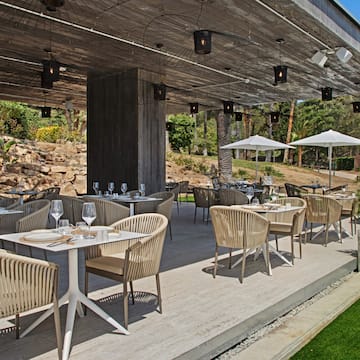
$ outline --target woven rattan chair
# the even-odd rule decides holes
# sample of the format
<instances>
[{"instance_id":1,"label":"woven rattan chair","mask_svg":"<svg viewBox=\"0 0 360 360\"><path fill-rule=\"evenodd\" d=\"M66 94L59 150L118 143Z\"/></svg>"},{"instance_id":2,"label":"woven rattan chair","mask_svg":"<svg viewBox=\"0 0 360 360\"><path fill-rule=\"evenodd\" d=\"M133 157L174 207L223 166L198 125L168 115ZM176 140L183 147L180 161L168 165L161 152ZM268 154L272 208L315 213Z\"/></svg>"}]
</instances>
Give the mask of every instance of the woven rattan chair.
<instances>
[{"instance_id":1,"label":"woven rattan chair","mask_svg":"<svg viewBox=\"0 0 360 360\"><path fill-rule=\"evenodd\" d=\"M82 200L89 202L94 202L96 209L96 218L93 225L110 225L117 221L129 216L129 208L120 204L108 200L97 198L89 197L89 198L83 196Z\"/></svg>"},{"instance_id":2,"label":"woven rattan chair","mask_svg":"<svg viewBox=\"0 0 360 360\"><path fill-rule=\"evenodd\" d=\"M80 198L61 195L60 196L59 194L58 199L62 200L64 213L63 212L62 218L67 219L69 219L70 224L71 224L75 225L77 221L82 221L82 208L84 201Z\"/></svg>"},{"instance_id":3,"label":"woven rattan chair","mask_svg":"<svg viewBox=\"0 0 360 360\"><path fill-rule=\"evenodd\" d=\"M344 191L346 190L348 185L347 184L343 184L345 185L342 185L334 187L331 188L323 191L323 194L326 195L339 192Z\"/></svg>"},{"instance_id":4,"label":"woven rattan chair","mask_svg":"<svg viewBox=\"0 0 360 360\"><path fill-rule=\"evenodd\" d=\"M228 206L233 205L241 205L248 204L248 199L246 195L240 191L233 189L220 189L219 192L219 204Z\"/></svg>"},{"instance_id":5,"label":"woven rattan chair","mask_svg":"<svg viewBox=\"0 0 360 360\"><path fill-rule=\"evenodd\" d=\"M177 212L179 215L179 203L178 199L180 191L180 183L177 183L174 188L170 190L174 195L174 201L176 201L177 208Z\"/></svg>"},{"instance_id":6,"label":"woven rattan chair","mask_svg":"<svg viewBox=\"0 0 360 360\"><path fill-rule=\"evenodd\" d=\"M167 217L168 221L168 227L170 235L170 239L172 240L172 231L171 224L172 210L172 206L175 196L172 192L166 191L163 192L160 192L149 195L150 197L155 198L161 199L161 201L147 202L136 204L136 214L147 213L158 213L163 215Z\"/></svg>"},{"instance_id":7,"label":"woven rattan chair","mask_svg":"<svg viewBox=\"0 0 360 360\"><path fill-rule=\"evenodd\" d=\"M255 249L261 246L263 247L265 262L267 266L267 270L269 275L271 274L269 251L268 237L270 222L262 216L251 211L232 207L222 206L212 206L210 210L215 236L216 243L215 256L215 263L213 275L215 279L218 263L218 247L226 247L230 249L229 268L231 265L231 249L243 249L242 267L239 279L242 284L245 270L246 256L251 249Z\"/></svg>"},{"instance_id":8,"label":"woven rattan chair","mask_svg":"<svg viewBox=\"0 0 360 360\"><path fill-rule=\"evenodd\" d=\"M45 229L47 226L49 209L50 207L50 201L45 199L40 200L36 200L19 205L11 209L21 211L21 213L9 214L4 215L0 215L0 234L12 233L17 232L25 232L34 230L39 229ZM32 250L29 246L29 252L32 257ZM45 249L44 252L45 259L47 259L47 255Z\"/></svg>"},{"instance_id":9,"label":"woven rattan chair","mask_svg":"<svg viewBox=\"0 0 360 360\"><path fill-rule=\"evenodd\" d=\"M149 234L149 236L128 242L118 242L101 245L85 249L86 260L85 267L85 292L87 295L88 289L88 274L93 273L97 275L106 277L123 283L123 302L124 322L125 328L128 328L128 292L127 283L129 282L132 295L132 300L134 304L133 281L154 275L156 279L159 309L162 314L162 304L160 286L159 269L168 220L164 215L151 213L146 213L133 216L119 221L111 226L119 230L130 231Z\"/></svg>"},{"instance_id":10,"label":"woven rattan chair","mask_svg":"<svg viewBox=\"0 0 360 360\"><path fill-rule=\"evenodd\" d=\"M345 216L350 218L351 232L352 237L356 232L356 223L357 219L356 218L358 210L358 200L355 196L354 198L348 199L341 199L342 211L340 215Z\"/></svg>"},{"instance_id":11,"label":"woven rattan chair","mask_svg":"<svg viewBox=\"0 0 360 360\"><path fill-rule=\"evenodd\" d=\"M194 224L196 223L197 209L198 208L202 208L203 210L203 221L205 221L205 210L207 209L206 223L208 223L209 219L209 214L210 214L209 210L211 206L219 204L218 195L218 194L217 190L208 188L195 187L193 190L194 194L195 205L194 220Z\"/></svg>"},{"instance_id":12,"label":"woven rattan chair","mask_svg":"<svg viewBox=\"0 0 360 360\"><path fill-rule=\"evenodd\" d=\"M296 185L295 184L285 183L284 185L288 197L302 197L308 194L309 193L306 189Z\"/></svg>"},{"instance_id":13,"label":"woven rattan chair","mask_svg":"<svg viewBox=\"0 0 360 360\"><path fill-rule=\"evenodd\" d=\"M182 181L181 180L180 185L179 195L185 194L186 200L188 199L188 193L189 181ZM180 195L180 203L182 198Z\"/></svg>"},{"instance_id":14,"label":"woven rattan chair","mask_svg":"<svg viewBox=\"0 0 360 360\"><path fill-rule=\"evenodd\" d=\"M42 190L36 194L32 195L30 195L27 199L27 201L31 201L35 200L44 199L51 200L58 199L58 196L60 192L60 187L52 187Z\"/></svg>"},{"instance_id":15,"label":"woven rattan chair","mask_svg":"<svg viewBox=\"0 0 360 360\"><path fill-rule=\"evenodd\" d=\"M275 235L276 243L276 248L278 251L278 240L277 236L280 235L290 236L291 244L292 262L294 265L294 236L299 236L299 246L300 258L302 258L302 235L304 234L306 242L306 231L303 230L304 225L306 210L306 202L304 199L293 197L295 198L283 198L272 201L272 203L280 204L284 206L287 204L291 204L291 206L301 207L301 209L296 209L284 212L274 213L267 213L267 219L271 221L270 226L270 234Z\"/></svg>"},{"instance_id":16,"label":"woven rattan chair","mask_svg":"<svg viewBox=\"0 0 360 360\"><path fill-rule=\"evenodd\" d=\"M325 236L324 245L327 246L328 238L328 230L330 225L339 222L340 230L340 238L342 229L341 224L341 219L342 205L336 200L326 196L322 196L310 195L306 197L307 204L306 215L306 221L311 224L311 230L310 239L312 239L312 224L315 223L323 224L325 228Z\"/></svg>"},{"instance_id":17,"label":"woven rattan chair","mask_svg":"<svg viewBox=\"0 0 360 360\"><path fill-rule=\"evenodd\" d=\"M12 198L8 197L0 196L0 207L3 208L9 208L16 206L20 204L20 199Z\"/></svg>"},{"instance_id":18,"label":"woven rattan chair","mask_svg":"<svg viewBox=\"0 0 360 360\"><path fill-rule=\"evenodd\" d=\"M58 356L61 360L62 346L62 340L58 300L58 265L40 260L25 257L3 251L0 251L0 318L15 316L16 338L19 338L19 315L23 312L53 303L56 335L57 340ZM36 347L36 339L34 345Z\"/></svg>"}]
</instances>

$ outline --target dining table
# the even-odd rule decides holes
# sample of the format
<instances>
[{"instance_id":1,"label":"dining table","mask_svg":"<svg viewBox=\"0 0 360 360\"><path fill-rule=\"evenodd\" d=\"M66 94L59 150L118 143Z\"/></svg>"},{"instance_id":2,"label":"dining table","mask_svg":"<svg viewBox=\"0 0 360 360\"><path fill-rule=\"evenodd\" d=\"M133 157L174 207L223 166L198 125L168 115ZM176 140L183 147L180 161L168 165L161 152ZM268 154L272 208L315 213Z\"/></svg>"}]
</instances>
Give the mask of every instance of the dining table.
<instances>
[{"instance_id":1,"label":"dining table","mask_svg":"<svg viewBox=\"0 0 360 360\"><path fill-rule=\"evenodd\" d=\"M0 239L16 244L20 244L57 253L65 251L68 253L68 288L65 294L59 300L59 308L68 303L62 359L67 360L69 357L72 337L74 328L75 315L76 311L80 317L83 317L82 303L100 317L112 325L119 332L128 336L128 331L82 292L79 287L78 260L78 251L79 249L101 244L122 241L127 241L148 236L145 234L125 231L117 232L109 232L107 237L98 237L86 238L85 236L71 235L64 235L57 233L52 230L37 230L25 233L15 233L0 235ZM23 337L31 331L46 319L53 313L53 307L50 307L27 328L22 333L20 337ZM95 227L104 230L113 231L108 227Z\"/></svg>"},{"instance_id":2,"label":"dining table","mask_svg":"<svg viewBox=\"0 0 360 360\"><path fill-rule=\"evenodd\" d=\"M112 197L111 199L112 201L121 203L125 203L129 204L129 206L130 216L136 215L135 214L135 205L136 203L140 203L158 201L162 201L162 199L149 196L140 196L118 195L120 196Z\"/></svg>"}]
</instances>

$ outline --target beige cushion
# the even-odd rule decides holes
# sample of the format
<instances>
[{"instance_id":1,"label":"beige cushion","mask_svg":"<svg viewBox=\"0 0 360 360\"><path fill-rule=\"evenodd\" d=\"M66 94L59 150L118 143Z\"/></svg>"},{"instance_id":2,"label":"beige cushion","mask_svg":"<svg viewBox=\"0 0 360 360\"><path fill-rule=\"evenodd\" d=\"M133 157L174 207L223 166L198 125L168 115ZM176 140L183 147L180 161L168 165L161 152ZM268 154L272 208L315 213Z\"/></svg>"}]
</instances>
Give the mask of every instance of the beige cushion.
<instances>
[{"instance_id":1,"label":"beige cushion","mask_svg":"<svg viewBox=\"0 0 360 360\"><path fill-rule=\"evenodd\" d=\"M270 225L270 233L276 232L281 233L290 233L291 231L292 224L286 223L275 222L271 222Z\"/></svg>"},{"instance_id":2,"label":"beige cushion","mask_svg":"<svg viewBox=\"0 0 360 360\"><path fill-rule=\"evenodd\" d=\"M123 257L123 253L118 253L120 254L113 254L110 256L103 256L87 260L86 261L86 267L88 267L104 271L109 272L120 275L123 275L123 270L125 262L124 258Z\"/></svg>"}]
</instances>

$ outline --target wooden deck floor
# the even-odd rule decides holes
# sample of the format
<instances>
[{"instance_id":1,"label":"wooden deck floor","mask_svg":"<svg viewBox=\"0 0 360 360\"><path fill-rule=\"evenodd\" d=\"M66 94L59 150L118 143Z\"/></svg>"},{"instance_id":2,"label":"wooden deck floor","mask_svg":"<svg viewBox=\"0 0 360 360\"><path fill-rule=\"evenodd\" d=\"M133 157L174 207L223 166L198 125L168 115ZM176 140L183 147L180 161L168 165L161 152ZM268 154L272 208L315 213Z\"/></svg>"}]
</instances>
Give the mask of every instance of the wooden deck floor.
<instances>
[{"instance_id":1,"label":"wooden deck floor","mask_svg":"<svg viewBox=\"0 0 360 360\"><path fill-rule=\"evenodd\" d=\"M349 237L345 238L342 244L337 242L334 231L330 235L330 244L326 247L322 246L322 236L313 243L308 243L303 250L303 260L298 258L298 247L296 243L296 259L294 268L289 266L271 254L273 277L266 274L264 262L261 257L255 262L248 258L244 284L238 282L239 267L229 270L225 267L219 270L215 280L212 276L214 241L211 222L207 225L202 223L199 211L197 224L193 224L193 204L181 204L179 216L173 208L173 241L166 239L161 269L161 283L163 298L163 315L156 312L155 279L149 278L135 282L136 304L129 306L129 336L114 333L110 325L91 313L83 318L76 318L70 358L75 360L106 359L210 359L238 342L255 329L259 328L308 298L339 278L356 268L356 240ZM0 336L0 359L56 359L55 333L52 316L23 339L15 340L14 332ZM98 300L101 307L121 323L122 319L122 285L92 275L90 281L91 297ZM67 270L65 254L50 256L50 260L61 263L62 272ZM39 314L31 314L20 319L25 328ZM289 251L290 243L289 238L281 238L280 249ZM67 273L61 272L61 293L67 288ZM65 323L66 307L62 307L61 312L63 328ZM220 263L227 264L225 252ZM349 228L348 220L344 220L343 227ZM80 267L82 271L83 259L80 255Z\"/></svg>"}]
</instances>

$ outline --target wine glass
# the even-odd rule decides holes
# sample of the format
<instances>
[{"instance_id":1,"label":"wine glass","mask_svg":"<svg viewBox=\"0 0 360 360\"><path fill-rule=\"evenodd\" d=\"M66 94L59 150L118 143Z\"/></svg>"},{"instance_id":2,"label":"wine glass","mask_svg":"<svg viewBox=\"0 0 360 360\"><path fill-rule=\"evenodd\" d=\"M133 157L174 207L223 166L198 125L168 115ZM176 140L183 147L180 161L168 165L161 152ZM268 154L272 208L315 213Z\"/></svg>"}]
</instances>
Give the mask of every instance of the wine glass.
<instances>
[{"instance_id":1,"label":"wine glass","mask_svg":"<svg viewBox=\"0 0 360 360\"><path fill-rule=\"evenodd\" d=\"M250 186L246 188L246 195L248 199L250 205L251 201L251 200L254 196L254 188L251 186Z\"/></svg>"},{"instance_id":2,"label":"wine glass","mask_svg":"<svg viewBox=\"0 0 360 360\"><path fill-rule=\"evenodd\" d=\"M108 185L108 190L111 197L115 188L115 186L114 182L109 182Z\"/></svg>"},{"instance_id":3,"label":"wine glass","mask_svg":"<svg viewBox=\"0 0 360 360\"><path fill-rule=\"evenodd\" d=\"M93 181L92 187L96 195L100 194L99 193L99 182L97 181Z\"/></svg>"},{"instance_id":4,"label":"wine glass","mask_svg":"<svg viewBox=\"0 0 360 360\"><path fill-rule=\"evenodd\" d=\"M125 195L125 194L127 191L127 182L126 184L125 182L121 184L121 190L123 194L124 197Z\"/></svg>"},{"instance_id":5,"label":"wine glass","mask_svg":"<svg viewBox=\"0 0 360 360\"><path fill-rule=\"evenodd\" d=\"M55 219L56 225L56 229L58 229L58 225L60 217L63 215L63 205L62 200L53 200L51 201L50 210L50 215Z\"/></svg>"},{"instance_id":6,"label":"wine glass","mask_svg":"<svg viewBox=\"0 0 360 360\"><path fill-rule=\"evenodd\" d=\"M143 184L140 184L139 190L140 194L142 197L145 196L145 184L141 183Z\"/></svg>"},{"instance_id":7,"label":"wine glass","mask_svg":"<svg viewBox=\"0 0 360 360\"><path fill-rule=\"evenodd\" d=\"M83 204L82 211L82 218L86 223L88 226L88 235L89 236L85 237L89 239L92 238L90 228L91 230L91 226L92 222L96 219L96 212L95 203L90 202L86 202Z\"/></svg>"},{"instance_id":8,"label":"wine glass","mask_svg":"<svg viewBox=\"0 0 360 360\"><path fill-rule=\"evenodd\" d=\"M258 198L256 197L253 198L251 204L252 202L252 205L256 206L260 204L260 202Z\"/></svg>"}]
</instances>

